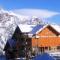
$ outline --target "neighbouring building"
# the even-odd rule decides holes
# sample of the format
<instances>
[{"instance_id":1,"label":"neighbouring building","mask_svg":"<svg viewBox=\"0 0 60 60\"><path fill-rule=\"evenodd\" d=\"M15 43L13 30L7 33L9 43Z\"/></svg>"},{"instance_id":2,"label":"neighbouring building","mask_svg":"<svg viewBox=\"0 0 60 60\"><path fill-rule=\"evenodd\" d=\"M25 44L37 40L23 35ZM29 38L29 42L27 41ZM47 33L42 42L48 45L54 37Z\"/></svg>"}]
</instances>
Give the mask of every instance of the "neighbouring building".
<instances>
[{"instance_id":1,"label":"neighbouring building","mask_svg":"<svg viewBox=\"0 0 60 60\"><path fill-rule=\"evenodd\" d=\"M21 32L20 28L21 27L17 26L11 38L8 39L6 44L4 48L5 54L10 60L11 57L11 59L15 58L26 57L28 58L28 54L27 54L31 48L31 38L28 38L28 37L27 33L25 33Z\"/></svg>"}]
</instances>

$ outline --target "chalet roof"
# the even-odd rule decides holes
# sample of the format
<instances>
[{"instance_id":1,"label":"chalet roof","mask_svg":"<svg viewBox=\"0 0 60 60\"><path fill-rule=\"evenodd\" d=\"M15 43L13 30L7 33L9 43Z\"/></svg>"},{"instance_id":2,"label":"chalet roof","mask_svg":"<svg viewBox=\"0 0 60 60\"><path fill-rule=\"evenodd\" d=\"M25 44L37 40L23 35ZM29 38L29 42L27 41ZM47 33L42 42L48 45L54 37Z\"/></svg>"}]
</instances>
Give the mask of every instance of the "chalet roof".
<instances>
[{"instance_id":1,"label":"chalet roof","mask_svg":"<svg viewBox=\"0 0 60 60\"><path fill-rule=\"evenodd\" d=\"M60 26L58 25L50 24L45 25L43 28L42 28L36 32L36 34L41 31L48 26L50 26L56 31L60 34Z\"/></svg>"},{"instance_id":2,"label":"chalet roof","mask_svg":"<svg viewBox=\"0 0 60 60\"><path fill-rule=\"evenodd\" d=\"M60 26L58 25L50 24L46 24L48 25L38 25L34 27L30 33L33 34L37 34L41 31L48 26L50 26L56 31L60 34Z\"/></svg>"},{"instance_id":3,"label":"chalet roof","mask_svg":"<svg viewBox=\"0 0 60 60\"><path fill-rule=\"evenodd\" d=\"M12 47L14 47L16 43L16 40L13 39L9 39L6 44L9 44L9 46L12 48ZM6 46L5 46L6 47ZM6 49L6 48L5 48Z\"/></svg>"}]
</instances>

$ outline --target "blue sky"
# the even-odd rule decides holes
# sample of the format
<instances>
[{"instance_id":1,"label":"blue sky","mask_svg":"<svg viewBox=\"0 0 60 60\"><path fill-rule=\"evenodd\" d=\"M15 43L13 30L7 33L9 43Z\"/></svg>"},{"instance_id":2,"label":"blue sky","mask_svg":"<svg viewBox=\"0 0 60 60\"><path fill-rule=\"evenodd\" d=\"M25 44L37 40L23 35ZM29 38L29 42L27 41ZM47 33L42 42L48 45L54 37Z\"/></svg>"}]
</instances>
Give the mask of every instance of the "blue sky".
<instances>
[{"instance_id":1,"label":"blue sky","mask_svg":"<svg viewBox=\"0 0 60 60\"><path fill-rule=\"evenodd\" d=\"M48 18L48 21L51 22L55 23L60 24L60 0L0 0L0 7L1 7L7 10L12 10L16 9L14 10L19 9L39 9L51 11L59 13L59 14L56 15L50 18Z\"/></svg>"}]
</instances>

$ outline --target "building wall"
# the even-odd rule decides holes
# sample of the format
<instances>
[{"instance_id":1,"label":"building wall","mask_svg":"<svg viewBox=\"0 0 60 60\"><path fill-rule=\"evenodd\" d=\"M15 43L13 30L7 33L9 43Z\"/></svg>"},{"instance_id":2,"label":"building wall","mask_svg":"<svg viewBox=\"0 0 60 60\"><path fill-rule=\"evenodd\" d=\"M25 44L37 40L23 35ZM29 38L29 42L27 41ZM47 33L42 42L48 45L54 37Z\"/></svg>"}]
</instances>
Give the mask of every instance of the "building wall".
<instances>
[{"instance_id":1,"label":"building wall","mask_svg":"<svg viewBox=\"0 0 60 60\"><path fill-rule=\"evenodd\" d=\"M34 47L38 45L39 47L43 47L54 46L59 46L60 44L60 37L41 37L38 39L33 38L32 41L32 46Z\"/></svg>"}]
</instances>

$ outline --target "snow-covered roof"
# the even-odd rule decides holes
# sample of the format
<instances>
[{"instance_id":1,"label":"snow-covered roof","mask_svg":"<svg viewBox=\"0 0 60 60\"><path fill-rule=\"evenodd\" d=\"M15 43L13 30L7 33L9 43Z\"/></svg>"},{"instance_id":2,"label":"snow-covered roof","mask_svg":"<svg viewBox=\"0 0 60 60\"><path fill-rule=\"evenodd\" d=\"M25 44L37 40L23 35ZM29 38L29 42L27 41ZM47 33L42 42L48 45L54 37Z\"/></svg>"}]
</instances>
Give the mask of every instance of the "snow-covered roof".
<instances>
[{"instance_id":1,"label":"snow-covered roof","mask_svg":"<svg viewBox=\"0 0 60 60\"><path fill-rule=\"evenodd\" d=\"M35 25L29 25L25 24L22 24L18 25L22 33L28 33L32 30Z\"/></svg>"},{"instance_id":2,"label":"snow-covered roof","mask_svg":"<svg viewBox=\"0 0 60 60\"><path fill-rule=\"evenodd\" d=\"M48 26L50 26L56 31L60 34L60 26L55 24L47 24L45 25L37 31L36 30L36 35L38 33Z\"/></svg>"}]
</instances>

